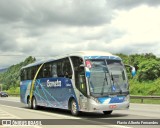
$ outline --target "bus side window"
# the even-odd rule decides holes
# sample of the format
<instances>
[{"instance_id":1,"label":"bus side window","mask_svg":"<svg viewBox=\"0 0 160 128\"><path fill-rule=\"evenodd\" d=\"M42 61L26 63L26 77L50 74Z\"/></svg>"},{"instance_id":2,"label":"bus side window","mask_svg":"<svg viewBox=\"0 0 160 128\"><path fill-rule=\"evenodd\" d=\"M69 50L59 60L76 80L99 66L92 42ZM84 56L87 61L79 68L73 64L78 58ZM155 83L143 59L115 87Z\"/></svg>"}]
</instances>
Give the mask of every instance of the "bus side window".
<instances>
[{"instance_id":1,"label":"bus side window","mask_svg":"<svg viewBox=\"0 0 160 128\"><path fill-rule=\"evenodd\" d=\"M27 69L24 69L24 80L27 80Z\"/></svg>"},{"instance_id":2,"label":"bus side window","mask_svg":"<svg viewBox=\"0 0 160 128\"><path fill-rule=\"evenodd\" d=\"M50 63L46 63L44 66L43 71L43 78L45 78L52 77L51 70L51 64Z\"/></svg>"},{"instance_id":3,"label":"bus side window","mask_svg":"<svg viewBox=\"0 0 160 128\"><path fill-rule=\"evenodd\" d=\"M72 77L72 72L71 65L69 59L70 58L65 58L63 61L63 65L62 63L63 67L63 71L64 77L69 78L71 79Z\"/></svg>"},{"instance_id":4,"label":"bus side window","mask_svg":"<svg viewBox=\"0 0 160 128\"><path fill-rule=\"evenodd\" d=\"M60 77L64 77L62 70L62 60L58 60L60 61L57 61L57 76Z\"/></svg>"},{"instance_id":5,"label":"bus side window","mask_svg":"<svg viewBox=\"0 0 160 128\"><path fill-rule=\"evenodd\" d=\"M20 72L20 78L22 82L24 79L24 77L25 73L24 75L25 69L22 69Z\"/></svg>"},{"instance_id":6,"label":"bus side window","mask_svg":"<svg viewBox=\"0 0 160 128\"><path fill-rule=\"evenodd\" d=\"M31 72L30 70L30 75L31 79L34 79L36 71L36 67L32 67L30 68Z\"/></svg>"},{"instance_id":7,"label":"bus side window","mask_svg":"<svg viewBox=\"0 0 160 128\"><path fill-rule=\"evenodd\" d=\"M57 77L57 65L55 61L51 66L52 70L51 69L52 73L52 77Z\"/></svg>"},{"instance_id":8,"label":"bus side window","mask_svg":"<svg viewBox=\"0 0 160 128\"><path fill-rule=\"evenodd\" d=\"M43 78L43 70L44 64L38 73L37 78ZM37 67L37 71L39 69L40 65L38 65Z\"/></svg>"}]
</instances>

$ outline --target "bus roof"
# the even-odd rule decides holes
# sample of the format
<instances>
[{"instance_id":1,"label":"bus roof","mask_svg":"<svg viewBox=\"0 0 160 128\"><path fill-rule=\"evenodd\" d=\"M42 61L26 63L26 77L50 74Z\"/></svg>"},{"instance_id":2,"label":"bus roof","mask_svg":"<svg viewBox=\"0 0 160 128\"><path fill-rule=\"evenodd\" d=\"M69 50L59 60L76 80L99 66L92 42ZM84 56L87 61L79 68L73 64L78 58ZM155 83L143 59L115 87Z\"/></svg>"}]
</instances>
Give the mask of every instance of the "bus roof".
<instances>
[{"instance_id":1,"label":"bus roof","mask_svg":"<svg viewBox=\"0 0 160 128\"><path fill-rule=\"evenodd\" d=\"M80 51L76 52L70 53L64 55L52 57L49 57L49 58L34 62L34 63L29 64L26 66L22 67L22 69L25 68L34 66L49 62L60 59L71 56L87 57L91 57L92 56L96 57L101 56L105 56L115 58L121 60L121 58L117 56L111 54L111 53L99 51Z\"/></svg>"}]
</instances>

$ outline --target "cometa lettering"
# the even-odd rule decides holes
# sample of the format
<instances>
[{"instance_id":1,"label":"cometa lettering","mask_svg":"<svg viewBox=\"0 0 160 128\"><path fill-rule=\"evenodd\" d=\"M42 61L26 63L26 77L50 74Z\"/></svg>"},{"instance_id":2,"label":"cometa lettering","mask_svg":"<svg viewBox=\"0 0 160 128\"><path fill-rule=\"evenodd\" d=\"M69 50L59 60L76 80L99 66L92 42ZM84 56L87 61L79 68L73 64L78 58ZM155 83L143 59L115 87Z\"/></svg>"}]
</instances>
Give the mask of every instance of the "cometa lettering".
<instances>
[{"instance_id":1,"label":"cometa lettering","mask_svg":"<svg viewBox=\"0 0 160 128\"><path fill-rule=\"evenodd\" d=\"M55 81L51 81L47 80L47 87L61 87L61 81L57 81L59 80Z\"/></svg>"}]
</instances>

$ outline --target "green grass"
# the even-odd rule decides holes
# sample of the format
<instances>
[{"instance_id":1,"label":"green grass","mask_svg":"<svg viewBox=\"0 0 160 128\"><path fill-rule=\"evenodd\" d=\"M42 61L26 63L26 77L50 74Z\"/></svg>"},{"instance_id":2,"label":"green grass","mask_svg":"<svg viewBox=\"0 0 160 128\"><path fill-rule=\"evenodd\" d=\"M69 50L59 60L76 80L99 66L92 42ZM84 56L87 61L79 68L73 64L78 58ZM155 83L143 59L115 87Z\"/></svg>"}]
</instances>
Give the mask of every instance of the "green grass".
<instances>
[{"instance_id":1,"label":"green grass","mask_svg":"<svg viewBox=\"0 0 160 128\"><path fill-rule=\"evenodd\" d=\"M148 81L138 82L138 81L134 79L130 80L130 94L133 95L139 95L146 96L153 95L153 96L155 95L160 96L160 78L154 81Z\"/></svg>"},{"instance_id":2,"label":"green grass","mask_svg":"<svg viewBox=\"0 0 160 128\"><path fill-rule=\"evenodd\" d=\"M160 77L159 79L152 81L148 81L138 82L138 81L134 79L130 80L130 95L148 96L160 96ZM160 104L160 100L154 99L143 99L143 103L146 104ZM141 100L142 99L131 99L130 102L133 103L142 103Z\"/></svg>"}]
</instances>

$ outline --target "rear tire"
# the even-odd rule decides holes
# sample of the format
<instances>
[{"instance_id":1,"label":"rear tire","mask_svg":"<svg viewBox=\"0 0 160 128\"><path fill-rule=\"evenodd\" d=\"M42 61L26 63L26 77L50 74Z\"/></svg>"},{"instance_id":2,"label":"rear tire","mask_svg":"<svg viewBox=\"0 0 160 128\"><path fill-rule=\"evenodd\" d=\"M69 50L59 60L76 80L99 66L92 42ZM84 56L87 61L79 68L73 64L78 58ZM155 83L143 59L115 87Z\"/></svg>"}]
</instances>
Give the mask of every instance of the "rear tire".
<instances>
[{"instance_id":1,"label":"rear tire","mask_svg":"<svg viewBox=\"0 0 160 128\"><path fill-rule=\"evenodd\" d=\"M30 97L28 97L27 100L28 108L32 109L33 108L32 101L30 101Z\"/></svg>"},{"instance_id":2,"label":"rear tire","mask_svg":"<svg viewBox=\"0 0 160 128\"><path fill-rule=\"evenodd\" d=\"M113 111L112 110L110 111L104 111L102 112L106 115L110 115Z\"/></svg>"},{"instance_id":3,"label":"rear tire","mask_svg":"<svg viewBox=\"0 0 160 128\"><path fill-rule=\"evenodd\" d=\"M79 113L77 104L75 100L73 99L70 104L72 105L70 105L71 107L71 114L74 116L78 116Z\"/></svg>"},{"instance_id":4,"label":"rear tire","mask_svg":"<svg viewBox=\"0 0 160 128\"><path fill-rule=\"evenodd\" d=\"M34 109L38 109L37 102L35 97L33 97L32 100L32 108Z\"/></svg>"}]
</instances>

